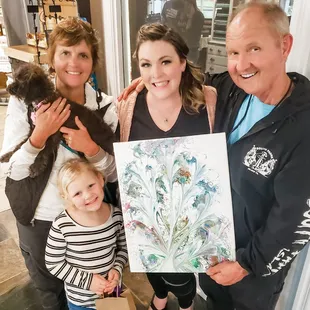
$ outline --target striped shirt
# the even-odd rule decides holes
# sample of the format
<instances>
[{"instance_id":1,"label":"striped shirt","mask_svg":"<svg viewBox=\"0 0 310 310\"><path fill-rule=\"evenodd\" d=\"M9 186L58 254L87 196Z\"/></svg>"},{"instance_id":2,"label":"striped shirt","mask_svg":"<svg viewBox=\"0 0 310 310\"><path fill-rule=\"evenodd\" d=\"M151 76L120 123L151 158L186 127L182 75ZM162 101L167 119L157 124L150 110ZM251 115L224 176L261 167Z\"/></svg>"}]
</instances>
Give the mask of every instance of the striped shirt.
<instances>
[{"instance_id":1,"label":"striped shirt","mask_svg":"<svg viewBox=\"0 0 310 310\"><path fill-rule=\"evenodd\" d=\"M45 255L46 266L50 273L65 282L65 288L68 300L75 305L95 308L95 300L99 297L89 290L93 276L93 274L99 274L106 277L108 272L112 267L122 274L123 268L128 259L127 249L123 224L122 214L119 208L111 206L111 214L108 220L104 224L94 227L88 227L82 226L75 222L65 210L55 219L49 233Z\"/></svg>"}]
</instances>

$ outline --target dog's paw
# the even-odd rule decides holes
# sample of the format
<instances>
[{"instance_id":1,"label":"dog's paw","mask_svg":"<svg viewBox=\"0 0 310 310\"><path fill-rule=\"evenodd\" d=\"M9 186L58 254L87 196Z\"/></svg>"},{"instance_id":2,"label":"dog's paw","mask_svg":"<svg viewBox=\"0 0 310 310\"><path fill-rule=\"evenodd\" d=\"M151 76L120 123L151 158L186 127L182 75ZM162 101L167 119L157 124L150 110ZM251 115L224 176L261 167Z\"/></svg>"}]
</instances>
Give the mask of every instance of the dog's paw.
<instances>
[{"instance_id":1,"label":"dog's paw","mask_svg":"<svg viewBox=\"0 0 310 310\"><path fill-rule=\"evenodd\" d=\"M9 154L4 154L4 155L0 157L0 162L2 163L9 162L9 161L11 157L11 155Z\"/></svg>"},{"instance_id":2,"label":"dog's paw","mask_svg":"<svg viewBox=\"0 0 310 310\"><path fill-rule=\"evenodd\" d=\"M44 170L44 167L42 170L42 167L38 166L37 166L33 164L33 165L30 166L29 171L29 176L32 178L34 178L40 175Z\"/></svg>"}]
</instances>

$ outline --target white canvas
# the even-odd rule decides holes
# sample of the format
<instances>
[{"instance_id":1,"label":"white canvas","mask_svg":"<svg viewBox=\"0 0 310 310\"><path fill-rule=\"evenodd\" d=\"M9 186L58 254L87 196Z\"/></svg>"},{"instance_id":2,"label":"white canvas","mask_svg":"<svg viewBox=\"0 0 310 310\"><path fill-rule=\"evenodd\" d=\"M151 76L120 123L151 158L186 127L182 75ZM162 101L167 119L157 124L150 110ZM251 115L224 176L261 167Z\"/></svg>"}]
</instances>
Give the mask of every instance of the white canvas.
<instances>
[{"instance_id":1,"label":"white canvas","mask_svg":"<svg viewBox=\"0 0 310 310\"><path fill-rule=\"evenodd\" d=\"M130 270L134 272L204 272L209 266L225 260L235 260L235 246L232 207L228 166L225 134L212 134L185 137L115 143L114 146L126 236L128 246Z\"/></svg>"}]
</instances>

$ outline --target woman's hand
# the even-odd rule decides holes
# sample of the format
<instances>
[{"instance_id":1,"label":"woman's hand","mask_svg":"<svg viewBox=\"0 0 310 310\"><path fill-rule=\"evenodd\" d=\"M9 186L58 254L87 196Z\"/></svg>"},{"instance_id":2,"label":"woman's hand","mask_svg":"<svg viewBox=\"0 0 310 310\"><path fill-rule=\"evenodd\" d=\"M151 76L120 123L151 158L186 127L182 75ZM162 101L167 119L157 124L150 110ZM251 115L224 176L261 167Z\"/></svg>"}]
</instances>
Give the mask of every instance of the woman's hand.
<instances>
[{"instance_id":1,"label":"woman's hand","mask_svg":"<svg viewBox=\"0 0 310 310\"><path fill-rule=\"evenodd\" d=\"M66 105L66 98L59 98L51 104L45 104L40 107L36 112L36 118L35 127L33 132L30 138L30 141L33 146L37 148L42 148L45 144L47 139L52 135L58 131L59 129L70 116L70 105Z\"/></svg>"},{"instance_id":2,"label":"woman's hand","mask_svg":"<svg viewBox=\"0 0 310 310\"><path fill-rule=\"evenodd\" d=\"M108 273L108 282L104 290L105 293L111 294L116 286L119 285L120 276L119 272L115 269L112 268Z\"/></svg>"},{"instance_id":3,"label":"woman's hand","mask_svg":"<svg viewBox=\"0 0 310 310\"><path fill-rule=\"evenodd\" d=\"M91 138L87 130L87 129L82 123L77 116L75 118L75 122L78 128L77 130L65 127L61 127L59 131L63 133L64 140L65 139L68 146L76 151L84 153L86 156L91 157L95 155L99 152L100 148Z\"/></svg>"},{"instance_id":4,"label":"woman's hand","mask_svg":"<svg viewBox=\"0 0 310 310\"><path fill-rule=\"evenodd\" d=\"M138 93L142 91L144 88L145 87L144 82L143 82L141 77L138 78L132 81L130 85L124 89L117 99L118 101L125 100L126 100L128 96L132 91L136 90Z\"/></svg>"}]
</instances>

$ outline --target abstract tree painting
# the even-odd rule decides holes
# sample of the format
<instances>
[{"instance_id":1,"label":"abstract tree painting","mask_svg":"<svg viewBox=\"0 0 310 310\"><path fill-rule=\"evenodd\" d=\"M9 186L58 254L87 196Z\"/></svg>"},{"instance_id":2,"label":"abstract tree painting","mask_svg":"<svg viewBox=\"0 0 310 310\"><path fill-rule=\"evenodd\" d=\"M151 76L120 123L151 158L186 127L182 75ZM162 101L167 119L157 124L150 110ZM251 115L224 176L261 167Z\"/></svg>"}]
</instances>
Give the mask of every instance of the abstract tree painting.
<instances>
[{"instance_id":1,"label":"abstract tree painting","mask_svg":"<svg viewBox=\"0 0 310 310\"><path fill-rule=\"evenodd\" d=\"M194 136L138 141L114 144L126 236L129 254L130 268L132 272L203 272L210 266L222 261L235 259L235 246L233 220L225 134L220 134Z\"/></svg>"}]
</instances>

